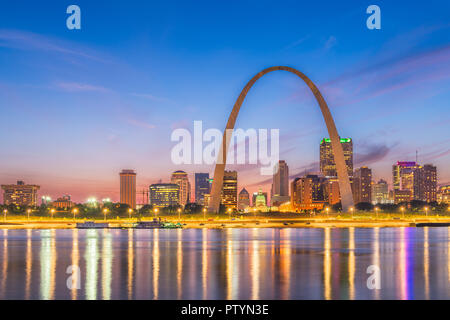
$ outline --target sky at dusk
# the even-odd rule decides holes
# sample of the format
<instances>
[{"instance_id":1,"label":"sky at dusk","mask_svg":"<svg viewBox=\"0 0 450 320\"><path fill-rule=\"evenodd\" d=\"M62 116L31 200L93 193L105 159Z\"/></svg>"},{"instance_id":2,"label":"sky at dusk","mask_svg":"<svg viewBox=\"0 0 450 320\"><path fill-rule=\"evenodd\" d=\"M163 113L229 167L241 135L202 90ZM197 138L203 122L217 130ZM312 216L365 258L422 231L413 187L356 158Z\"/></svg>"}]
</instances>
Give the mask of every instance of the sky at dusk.
<instances>
[{"instance_id":1,"label":"sky at dusk","mask_svg":"<svg viewBox=\"0 0 450 320\"><path fill-rule=\"evenodd\" d=\"M374 180L382 178L392 182L392 166L397 160L415 161L417 149L419 164L431 163L437 166L439 184L450 183L450 1L332 1L157 1L16 1L2 2L0 13L0 104L1 115L0 184L10 184L20 180L42 186L39 195L50 195L53 199L68 193L79 203L90 197L119 199L119 170L136 169L139 191L160 180L169 182L171 171L182 170L188 172L193 187L195 171L213 173L214 167L205 165L174 165L171 160L171 133L178 128L193 129L194 120L203 120L203 127L223 129L237 97L249 79L264 68L277 65L291 66L305 73L318 86L329 106L341 136L354 138L355 167L366 165L372 168ZM305 84L294 75L279 71L267 75L257 82L246 98L235 126L244 129L253 128L280 129L280 158L288 161L291 177L318 170L320 140L328 135L318 104ZM261 175L257 165L231 166L238 171L239 190L245 186L250 193L260 187L270 193L271 177ZM66 26L66 7L76 3L81 9L81 30L69 30ZM381 30L369 30L366 26L366 7L376 3L381 9Z\"/></svg>"}]
</instances>

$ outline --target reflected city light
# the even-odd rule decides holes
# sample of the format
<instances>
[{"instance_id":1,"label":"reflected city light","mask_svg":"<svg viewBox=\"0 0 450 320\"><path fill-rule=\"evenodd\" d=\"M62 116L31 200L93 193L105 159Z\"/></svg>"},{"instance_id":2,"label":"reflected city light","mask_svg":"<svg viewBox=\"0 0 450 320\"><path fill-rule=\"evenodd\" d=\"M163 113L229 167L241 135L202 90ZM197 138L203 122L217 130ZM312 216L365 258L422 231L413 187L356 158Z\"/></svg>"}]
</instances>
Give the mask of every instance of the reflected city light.
<instances>
[{"instance_id":1,"label":"reflected city light","mask_svg":"<svg viewBox=\"0 0 450 320\"><path fill-rule=\"evenodd\" d=\"M324 259L323 263L324 285L324 299L329 300L331 299L331 245L330 228L324 228Z\"/></svg>"},{"instance_id":2,"label":"reflected city light","mask_svg":"<svg viewBox=\"0 0 450 320\"><path fill-rule=\"evenodd\" d=\"M110 300L111 298L112 269L113 254L112 247L112 236L108 229L103 231L102 246L102 300Z\"/></svg>"},{"instance_id":3,"label":"reflected city light","mask_svg":"<svg viewBox=\"0 0 450 320\"><path fill-rule=\"evenodd\" d=\"M354 282L355 276L355 244L354 233L355 231L353 227L349 227L349 244L348 251L349 249L348 256L348 273L349 295L349 299L354 301L355 297L355 286Z\"/></svg>"},{"instance_id":4,"label":"reflected city light","mask_svg":"<svg viewBox=\"0 0 450 320\"><path fill-rule=\"evenodd\" d=\"M154 228L153 233L154 236L153 241L153 299L157 300L159 297L159 286L160 266L160 262L159 241L159 230Z\"/></svg>"},{"instance_id":5,"label":"reflected city light","mask_svg":"<svg viewBox=\"0 0 450 320\"><path fill-rule=\"evenodd\" d=\"M99 254L98 253L98 235L97 230L93 229L87 229L86 232L86 250L85 254L86 268L86 286L85 291L87 300L93 300L97 299L97 295L98 267Z\"/></svg>"}]
</instances>

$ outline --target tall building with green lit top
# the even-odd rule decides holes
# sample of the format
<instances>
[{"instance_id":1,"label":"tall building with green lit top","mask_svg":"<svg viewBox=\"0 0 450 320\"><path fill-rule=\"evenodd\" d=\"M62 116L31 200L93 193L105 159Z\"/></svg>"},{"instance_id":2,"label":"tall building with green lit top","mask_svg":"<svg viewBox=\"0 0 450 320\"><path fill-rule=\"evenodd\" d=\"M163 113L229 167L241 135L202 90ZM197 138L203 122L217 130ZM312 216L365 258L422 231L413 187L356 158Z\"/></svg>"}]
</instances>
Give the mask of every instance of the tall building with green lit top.
<instances>
[{"instance_id":1,"label":"tall building with green lit top","mask_svg":"<svg viewBox=\"0 0 450 320\"><path fill-rule=\"evenodd\" d=\"M331 145L331 139L327 138L321 139L320 148L320 170L323 175L327 177L337 177L336 165L335 163ZM352 178L353 174L353 143L351 138L341 138L340 141L343 149L345 162L347 167L349 177Z\"/></svg>"}]
</instances>

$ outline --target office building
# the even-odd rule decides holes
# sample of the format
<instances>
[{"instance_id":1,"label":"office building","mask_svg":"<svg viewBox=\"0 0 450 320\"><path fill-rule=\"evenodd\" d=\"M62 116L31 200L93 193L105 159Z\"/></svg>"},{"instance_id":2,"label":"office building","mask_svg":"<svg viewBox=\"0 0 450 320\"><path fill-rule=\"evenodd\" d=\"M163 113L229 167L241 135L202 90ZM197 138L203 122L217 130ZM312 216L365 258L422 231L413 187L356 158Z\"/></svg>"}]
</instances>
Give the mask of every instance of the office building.
<instances>
[{"instance_id":1,"label":"office building","mask_svg":"<svg viewBox=\"0 0 450 320\"><path fill-rule=\"evenodd\" d=\"M237 192L237 171L225 171L224 174L223 184L221 197L222 203L227 209L230 208L234 210L238 209L237 208L237 199L238 201Z\"/></svg>"},{"instance_id":2,"label":"office building","mask_svg":"<svg viewBox=\"0 0 450 320\"><path fill-rule=\"evenodd\" d=\"M136 174L134 170L124 169L120 174L120 203L129 205L131 208L136 209Z\"/></svg>"},{"instance_id":3,"label":"office building","mask_svg":"<svg viewBox=\"0 0 450 320\"><path fill-rule=\"evenodd\" d=\"M172 173L171 179L171 183L176 184L180 187L180 200L179 204L185 206L189 201L190 203L190 192L191 186L188 178L188 174L185 172L180 170Z\"/></svg>"},{"instance_id":4,"label":"office building","mask_svg":"<svg viewBox=\"0 0 450 320\"><path fill-rule=\"evenodd\" d=\"M364 202L367 203L371 203L372 193L372 172L370 168L363 166L364 167L357 168L354 173L353 178L353 182L352 186L353 190L353 195L355 204Z\"/></svg>"},{"instance_id":5,"label":"office building","mask_svg":"<svg viewBox=\"0 0 450 320\"><path fill-rule=\"evenodd\" d=\"M249 207L250 207L250 199L248 191L244 188L240 191L238 198L238 210L242 211Z\"/></svg>"},{"instance_id":6,"label":"office building","mask_svg":"<svg viewBox=\"0 0 450 320\"><path fill-rule=\"evenodd\" d=\"M372 184L372 203L375 204L387 204L391 202L389 199L389 195L388 184L385 180L381 179L376 183Z\"/></svg>"},{"instance_id":7,"label":"office building","mask_svg":"<svg viewBox=\"0 0 450 320\"><path fill-rule=\"evenodd\" d=\"M17 185L2 185L3 193L3 201L5 205L9 205L13 204L17 206L24 206L33 207L38 205L37 197L37 193L41 186L35 185L27 185L22 181L17 181Z\"/></svg>"},{"instance_id":8,"label":"office building","mask_svg":"<svg viewBox=\"0 0 450 320\"><path fill-rule=\"evenodd\" d=\"M195 202L200 205L205 205L205 194L209 194L210 192L210 184L209 173L195 173Z\"/></svg>"},{"instance_id":9,"label":"office building","mask_svg":"<svg viewBox=\"0 0 450 320\"><path fill-rule=\"evenodd\" d=\"M180 188L178 184L168 183L158 183L150 185L149 190L149 198L150 204L154 206L159 208L178 205L180 202Z\"/></svg>"},{"instance_id":10,"label":"office building","mask_svg":"<svg viewBox=\"0 0 450 320\"><path fill-rule=\"evenodd\" d=\"M335 163L331 145L331 139L327 138L323 138L320 144L320 170L323 175L327 177L337 177L336 165ZM349 177L351 178L353 175L353 143L351 138L341 138L340 141L343 149L345 162L347 167Z\"/></svg>"},{"instance_id":11,"label":"office building","mask_svg":"<svg viewBox=\"0 0 450 320\"><path fill-rule=\"evenodd\" d=\"M280 160L276 165L274 169L273 180L271 192L271 202L272 206L277 206L281 204L290 200L289 193L289 169L287 164L284 160Z\"/></svg>"}]
</instances>

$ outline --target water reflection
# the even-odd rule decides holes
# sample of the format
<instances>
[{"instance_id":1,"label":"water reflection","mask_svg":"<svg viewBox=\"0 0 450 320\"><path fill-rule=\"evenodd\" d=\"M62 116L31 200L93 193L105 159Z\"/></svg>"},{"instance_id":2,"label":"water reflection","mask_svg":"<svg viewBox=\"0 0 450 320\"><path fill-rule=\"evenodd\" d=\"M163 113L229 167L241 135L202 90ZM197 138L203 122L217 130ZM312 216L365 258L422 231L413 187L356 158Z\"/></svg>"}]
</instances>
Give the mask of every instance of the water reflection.
<instances>
[{"instance_id":1,"label":"water reflection","mask_svg":"<svg viewBox=\"0 0 450 320\"><path fill-rule=\"evenodd\" d=\"M3 230L0 234L0 297L7 299L250 299L410 299L450 298L450 228L379 228L269 229L252 229L146 230ZM381 268L381 290L369 290L366 285L369 276L366 271L371 264ZM72 266L72 274L66 274L68 266ZM75 285L69 286L69 275ZM79 281L82 289L76 288ZM79 268L81 273L73 272Z\"/></svg>"}]
</instances>

